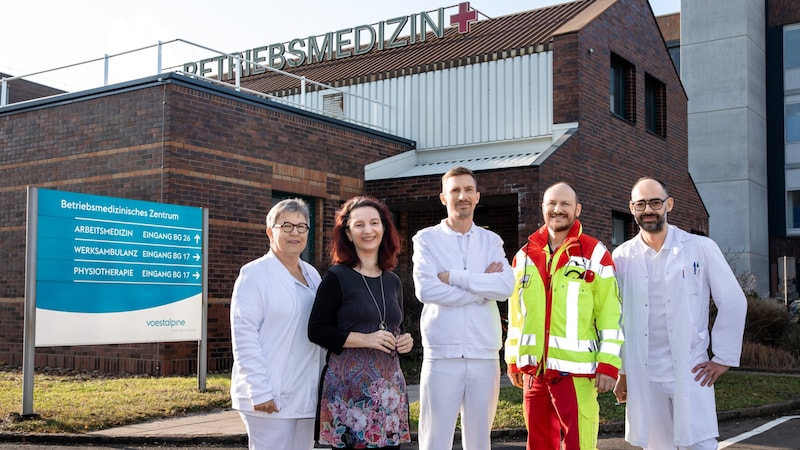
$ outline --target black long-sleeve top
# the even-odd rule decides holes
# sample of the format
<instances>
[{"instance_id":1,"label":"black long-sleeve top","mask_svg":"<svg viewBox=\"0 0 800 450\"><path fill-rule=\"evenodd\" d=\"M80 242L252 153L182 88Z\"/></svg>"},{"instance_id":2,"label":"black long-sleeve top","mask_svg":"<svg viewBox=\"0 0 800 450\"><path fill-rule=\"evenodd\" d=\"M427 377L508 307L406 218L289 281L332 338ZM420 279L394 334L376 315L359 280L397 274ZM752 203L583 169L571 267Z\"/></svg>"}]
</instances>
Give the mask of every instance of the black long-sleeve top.
<instances>
[{"instance_id":1,"label":"black long-sleeve top","mask_svg":"<svg viewBox=\"0 0 800 450\"><path fill-rule=\"evenodd\" d=\"M336 354L341 354L349 332L371 333L378 330L381 321L380 316L385 316L386 329L396 335L404 332L403 319L403 292L400 278L393 272L384 271L380 277L364 277L352 268L342 265L334 265L325 274L317 291L308 326L308 336L310 340ZM383 296L381 290L381 279L383 283ZM383 304L385 296L385 315ZM369 291L364 281L369 285Z\"/></svg>"}]
</instances>

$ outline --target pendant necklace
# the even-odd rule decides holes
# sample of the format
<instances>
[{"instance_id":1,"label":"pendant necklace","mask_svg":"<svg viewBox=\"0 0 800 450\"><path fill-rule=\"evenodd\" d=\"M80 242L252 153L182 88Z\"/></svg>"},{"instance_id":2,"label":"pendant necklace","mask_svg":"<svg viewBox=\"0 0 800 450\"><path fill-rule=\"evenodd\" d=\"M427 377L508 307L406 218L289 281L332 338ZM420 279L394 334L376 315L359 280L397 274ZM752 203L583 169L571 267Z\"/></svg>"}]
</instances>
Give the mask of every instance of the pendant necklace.
<instances>
[{"instance_id":1,"label":"pendant necklace","mask_svg":"<svg viewBox=\"0 0 800 450\"><path fill-rule=\"evenodd\" d=\"M381 288L381 293L383 305L383 313L381 310L376 299L371 290L363 273L359 272L370 295L377 309L380 321L379 330L386 330L386 325L385 321L386 317L386 309L384 287L382 277L382 272L380 276L379 276Z\"/></svg>"}]
</instances>

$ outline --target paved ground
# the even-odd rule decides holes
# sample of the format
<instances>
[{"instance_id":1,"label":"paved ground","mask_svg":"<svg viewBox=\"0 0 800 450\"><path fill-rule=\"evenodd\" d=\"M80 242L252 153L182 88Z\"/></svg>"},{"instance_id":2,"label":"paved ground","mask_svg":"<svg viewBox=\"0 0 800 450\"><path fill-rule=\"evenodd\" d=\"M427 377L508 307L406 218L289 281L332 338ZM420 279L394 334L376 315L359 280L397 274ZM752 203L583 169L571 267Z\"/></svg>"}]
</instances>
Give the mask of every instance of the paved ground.
<instances>
[{"instance_id":1,"label":"paved ground","mask_svg":"<svg viewBox=\"0 0 800 450\"><path fill-rule=\"evenodd\" d=\"M244 426L237 411L226 410L213 413L157 421L109 429L82 435L27 434L0 433L0 449L23 448L30 450L37 449L57 449L78 446L102 449L129 449L184 446L199 448L246 448L247 438ZM720 449L727 448L732 450L757 449L800 449L800 398L785 404L720 413ZM626 450L635 448L625 443L621 435L621 424L601 427L601 439L597 446L599 450L621 449ZM525 430L506 430L493 432L493 449L524 448ZM419 386L409 386L409 400L413 402L419 399ZM417 450L417 445L413 444L403 445L403 450ZM753 432L766 425L771 428L762 432ZM458 438L453 450L461 450ZM726 440L737 439L742 436L746 437L726 444Z\"/></svg>"}]
</instances>

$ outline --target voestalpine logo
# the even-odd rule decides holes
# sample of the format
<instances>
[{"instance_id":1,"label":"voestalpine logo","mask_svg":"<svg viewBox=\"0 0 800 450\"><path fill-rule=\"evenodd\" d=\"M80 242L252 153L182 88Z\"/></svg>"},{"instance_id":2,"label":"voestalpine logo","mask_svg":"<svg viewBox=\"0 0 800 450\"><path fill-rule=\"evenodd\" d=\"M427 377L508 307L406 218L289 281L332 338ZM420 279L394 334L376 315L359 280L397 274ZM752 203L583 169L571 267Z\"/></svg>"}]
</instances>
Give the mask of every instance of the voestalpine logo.
<instances>
[{"instance_id":1,"label":"voestalpine logo","mask_svg":"<svg viewBox=\"0 0 800 450\"><path fill-rule=\"evenodd\" d=\"M149 320L145 321L148 327L186 327L186 321L181 319L173 319L169 319Z\"/></svg>"},{"instance_id":2,"label":"voestalpine logo","mask_svg":"<svg viewBox=\"0 0 800 450\"><path fill-rule=\"evenodd\" d=\"M261 46L228 55L223 55L183 64L183 72L206 76L212 76L224 80L235 78L236 58L240 59L241 75L248 76L266 72L264 65L279 70L313 64L324 61L337 60L362 55L375 50L380 51L413 45L424 42L430 37L429 32L437 39L444 38L445 22L445 10L450 8L442 8L389 19L370 25L360 25L319 35L293 39L289 41ZM471 24L478 21L478 11L471 8L469 2L464 2L457 5L458 12L450 16L449 26L457 25L459 33L469 33Z\"/></svg>"}]
</instances>

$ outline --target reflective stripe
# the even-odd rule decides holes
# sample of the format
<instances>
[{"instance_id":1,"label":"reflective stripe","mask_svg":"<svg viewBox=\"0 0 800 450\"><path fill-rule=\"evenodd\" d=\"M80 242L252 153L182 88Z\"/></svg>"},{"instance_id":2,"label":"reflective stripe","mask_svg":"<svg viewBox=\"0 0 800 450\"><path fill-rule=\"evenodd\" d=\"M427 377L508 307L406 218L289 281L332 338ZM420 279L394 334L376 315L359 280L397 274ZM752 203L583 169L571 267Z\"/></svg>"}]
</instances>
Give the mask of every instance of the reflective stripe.
<instances>
[{"instance_id":1,"label":"reflective stripe","mask_svg":"<svg viewBox=\"0 0 800 450\"><path fill-rule=\"evenodd\" d=\"M536 335L534 334L524 334L526 335L522 335L519 341L521 346L525 345L526 346L535 346L536 344Z\"/></svg>"},{"instance_id":2,"label":"reflective stripe","mask_svg":"<svg viewBox=\"0 0 800 450\"><path fill-rule=\"evenodd\" d=\"M602 266L601 263L602 259L605 255L607 251L606 247L602 243L598 242L595 246L593 250L592 254L590 258L592 262L592 264L598 266Z\"/></svg>"},{"instance_id":3,"label":"reflective stripe","mask_svg":"<svg viewBox=\"0 0 800 450\"><path fill-rule=\"evenodd\" d=\"M601 342L600 351L602 353L618 356L620 355L621 345L607 341Z\"/></svg>"},{"instance_id":4,"label":"reflective stripe","mask_svg":"<svg viewBox=\"0 0 800 450\"><path fill-rule=\"evenodd\" d=\"M591 257L591 262L589 266L599 277L604 279L615 276L612 265L603 265L602 260L607 251L606 247L602 243L598 242L594 248Z\"/></svg>"},{"instance_id":5,"label":"reflective stripe","mask_svg":"<svg viewBox=\"0 0 800 450\"><path fill-rule=\"evenodd\" d=\"M551 357L547 359L547 368L557 370L563 372L567 372L575 374L592 374L596 372L597 362L583 362L585 363L562 360Z\"/></svg>"},{"instance_id":6,"label":"reflective stripe","mask_svg":"<svg viewBox=\"0 0 800 450\"><path fill-rule=\"evenodd\" d=\"M565 311L566 318L565 329L566 338L570 340L577 340L579 335L578 330L578 321L579 317L578 306L581 282L577 281L569 281L567 289Z\"/></svg>"},{"instance_id":7,"label":"reflective stripe","mask_svg":"<svg viewBox=\"0 0 800 450\"><path fill-rule=\"evenodd\" d=\"M557 348L563 350L578 352L593 352L597 350L597 342L594 340L584 340L572 339L561 337L551 336L549 340L549 346L552 348Z\"/></svg>"},{"instance_id":8,"label":"reflective stripe","mask_svg":"<svg viewBox=\"0 0 800 450\"><path fill-rule=\"evenodd\" d=\"M537 365L537 361L536 356L527 354L525 355L520 355L518 358L517 366L520 367L533 366Z\"/></svg>"},{"instance_id":9,"label":"reflective stripe","mask_svg":"<svg viewBox=\"0 0 800 450\"><path fill-rule=\"evenodd\" d=\"M605 341L610 340L614 340L623 341L624 339L622 330L604 329L600 331L601 340Z\"/></svg>"},{"instance_id":10,"label":"reflective stripe","mask_svg":"<svg viewBox=\"0 0 800 450\"><path fill-rule=\"evenodd\" d=\"M607 266L601 266L599 270L597 271L596 272L600 278L604 278L603 279L612 277L615 275L614 272L613 267L609 265L605 265Z\"/></svg>"}]
</instances>

